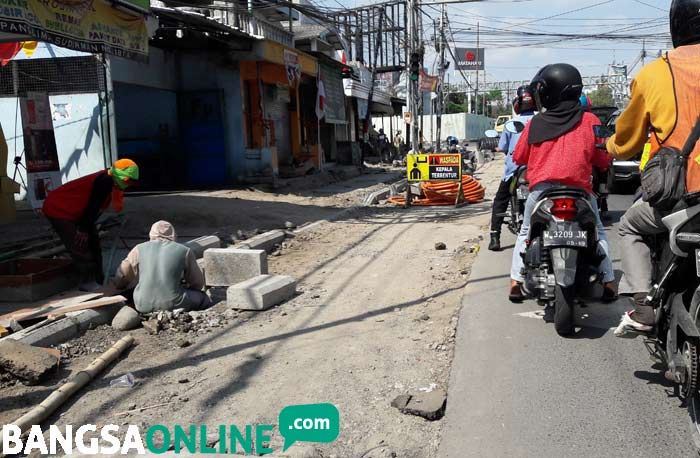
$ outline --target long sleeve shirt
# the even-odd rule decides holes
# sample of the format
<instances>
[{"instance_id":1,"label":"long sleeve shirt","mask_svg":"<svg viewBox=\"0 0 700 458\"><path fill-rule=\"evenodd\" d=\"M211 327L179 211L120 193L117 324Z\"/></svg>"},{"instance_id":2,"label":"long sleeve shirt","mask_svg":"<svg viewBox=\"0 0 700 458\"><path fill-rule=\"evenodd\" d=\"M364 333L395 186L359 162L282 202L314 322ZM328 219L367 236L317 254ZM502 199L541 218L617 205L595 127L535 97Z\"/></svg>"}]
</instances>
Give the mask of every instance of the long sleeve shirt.
<instances>
[{"instance_id":1,"label":"long sleeve shirt","mask_svg":"<svg viewBox=\"0 0 700 458\"><path fill-rule=\"evenodd\" d=\"M700 60L700 44L679 47L647 65L641 70L631 84L630 103L618 119L616 125L616 134L607 141L607 148L614 157L621 159L629 159L641 154L647 142L651 142L650 157L654 156L662 146L682 148L700 113L700 97L697 86L700 75L698 64ZM687 188L692 192L700 190L700 145L696 145L688 165Z\"/></svg>"},{"instance_id":2,"label":"long sleeve shirt","mask_svg":"<svg viewBox=\"0 0 700 458\"><path fill-rule=\"evenodd\" d=\"M577 127L558 138L534 145L529 145L529 134L532 123L528 124L522 133L514 152L513 159L516 164L528 166L528 177L530 189L543 182L553 182L569 186L581 188L592 193L592 175L593 167L603 170L608 170L610 159L606 152L596 147L596 140L593 127L602 123L595 115L585 112L583 118Z\"/></svg>"}]
</instances>

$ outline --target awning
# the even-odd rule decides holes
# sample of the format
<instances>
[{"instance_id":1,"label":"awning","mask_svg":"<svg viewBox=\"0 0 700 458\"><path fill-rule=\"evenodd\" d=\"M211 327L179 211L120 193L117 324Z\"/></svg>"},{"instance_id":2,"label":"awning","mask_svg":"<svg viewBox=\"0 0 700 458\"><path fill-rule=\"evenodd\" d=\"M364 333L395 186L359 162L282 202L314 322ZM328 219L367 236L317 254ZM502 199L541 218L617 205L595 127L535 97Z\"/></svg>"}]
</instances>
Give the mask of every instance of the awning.
<instances>
[{"instance_id":1,"label":"awning","mask_svg":"<svg viewBox=\"0 0 700 458\"><path fill-rule=\"evenodd\" d=\"M305 53L295 49L289 48L279 43L268 40L264 40L256 45L257 53L262 60L280 65L287 66L292 59L299 65L300 72L314 77L318 75L318 61L314 58Z\"/></svg>"},{"instance_id":2,"label":"awning","mask_svg":"<svg viewBox=\"0 0 700 458\"><path fill-rule=\"evenodd\" d=\"M0 33L5 39L16 35L50 43L66 48L89 53L106 53L129 59L146 60L148 47L148 34L144 16L125 8L113 8L109 2L100 1L64 2L0 0ZM122 4L134 4L135 9L143 2L138 0L121 1Z\"/></svg>"}]
</instances>

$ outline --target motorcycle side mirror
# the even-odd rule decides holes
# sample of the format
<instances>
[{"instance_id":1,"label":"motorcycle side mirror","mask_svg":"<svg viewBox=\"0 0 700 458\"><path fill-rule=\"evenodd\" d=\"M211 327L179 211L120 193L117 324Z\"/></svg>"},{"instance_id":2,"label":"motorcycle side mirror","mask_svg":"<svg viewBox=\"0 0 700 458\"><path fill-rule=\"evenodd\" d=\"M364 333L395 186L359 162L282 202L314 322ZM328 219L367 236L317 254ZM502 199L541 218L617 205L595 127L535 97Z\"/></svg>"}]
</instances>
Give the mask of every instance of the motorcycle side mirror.
<instances>
[{"instance_id":1,"label":"motorcycle side mirror","mask_svg":"<svg viewBox=\"0 0 700 458\"><path fill-rule=\"evenodd\" d=\"M525 128L525 124L519 121L514 121L512 120L505 123L504 129L511 133L518 134L522 132Z\"/></svg>"},{"instance_id":2,"label":"motorcycle side mirror","mask_svg":"<svg viewBox=\"0 0 700 458\"><path fill-rule=\"evenodd\" d=\"M499 135L497 131L495 130L488 130L485 132L485 136L488 138L497 138Z\"/></svg>"},{"instance_id":3,"label":"motorcycle side mirror","mask_svg":"<svg viewBox=\"0 0 700 458\"><path fill-rule=\"evenodd\" d=\"M602 125L595 125L594 127L593 125L594 134L596 138L608 138L614 135L614 132L610 127Z\"/></svg>"}]
</instances>

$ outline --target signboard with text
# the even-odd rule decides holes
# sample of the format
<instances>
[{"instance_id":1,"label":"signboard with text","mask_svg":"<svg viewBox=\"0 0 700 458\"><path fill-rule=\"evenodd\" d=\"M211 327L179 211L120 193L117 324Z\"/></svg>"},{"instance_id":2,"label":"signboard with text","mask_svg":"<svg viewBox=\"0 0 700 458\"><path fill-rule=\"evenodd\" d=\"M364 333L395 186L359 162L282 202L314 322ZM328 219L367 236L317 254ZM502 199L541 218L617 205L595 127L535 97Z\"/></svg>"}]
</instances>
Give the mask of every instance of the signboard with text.
<instances>
[{"instance_id":1,"label":"signboard with text","mask_svg":"<svg viewBox=\"0 0 700 458\"><path fill-rule=\"evenodd\" d=\"M7 34L27 35L43 41L74 50L98 54L103 52L124 58L147 61L148 35L144 16L137 13L129 13L112 7L111 3L99 0L75 1L32 1L0 0L0 32ZM132 0L133 4L144 6L148 4L137 0Z\"/></svg>"},{"instance_id":2,"label":"signboard with text","mask_svg":"<svg viewBox=\"0 0 700 458\"><path fill-rule=\"evenodd\" d=\"M484 57L484 48L455 48L455 54L457 59L456 68L462 70L468 70L481 71L485 70Z\"/></svg>"},{"instance_id":3,"label":"signboard with text","mask_svg":"<svg viewBox=\"0 0 700 458\"><path fill-rule=\"evenodd\" d=\"M434 181L460 181L462 176L461 171L461 154L409 154L407 157L407 178L409 182Z\"/></svg>"},{"instance_id":4,"label":"signboard with text","mask_svg":"<svg viewBox=\"0 0 700 458\"><path fill-rule=\"evenodd\" d=\"M30 92L24 97L20 98L20 103L27 174L27 185L28 197L32 207L36 209L41 208L48 192L61 185L61 175L52 119L52 109L47 93Z\"/></svg>"}]
</instances>

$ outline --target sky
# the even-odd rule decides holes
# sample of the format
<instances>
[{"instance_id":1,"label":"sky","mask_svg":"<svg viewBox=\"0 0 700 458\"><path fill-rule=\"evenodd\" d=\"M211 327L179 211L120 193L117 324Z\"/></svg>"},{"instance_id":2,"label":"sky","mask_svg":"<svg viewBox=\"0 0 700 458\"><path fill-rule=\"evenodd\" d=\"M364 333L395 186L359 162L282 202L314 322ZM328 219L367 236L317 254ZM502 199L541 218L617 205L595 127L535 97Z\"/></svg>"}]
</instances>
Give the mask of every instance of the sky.
<instances>
[{"instance_id":1,"label":"sky","mask_svg":"<svg viewBox=\"0 0 700 458\"><path fill-rule=\"evenodd\" d=\"M607 73L609 64L613 62L631 64L640 54L642 47L641 38L622 40L570 40L558 42L548 37L526 37L527 41L537 43L526 47L518 46L523 38L495 36L496 29L538 33L547 32L589 35L603 33L614 33L630 35L656 35L647 46L649 54L657 54L660 49L668 49L670 42L668 16L671 0L544 0L518 1L494 0L481 3L470 3L448 6L448 13L455 38L459 45L467 47L476 45L475 23L479 21L481 30L486 30L480 37L485 49L486 74L487 80L506 81L513 79L529 79L544 65L556 62L566 62L577 66L584 76L595 76ZM427 10L436 18L440 15L435 10ZM461 79L458 74L451 77Z\"/></svg>"},{"instance_id":2,"label":"sky","mask_svg":"<svg viewBox=\"0 0 700 458\"><path fill-rule=\"evenodd\" d=\"M577 66L584 76L597 76L608 73L608 65L614 62L630 64L639 56L642 49L641 38L632 36L624 40L558 39L533 35L525 38L503 34L510 31L536 34L549 33L582 34L591 35L595 34L656 35L648 41L647 51L651 54L656 54L662 49L668 49L670 42L668 16L671 0L492 0L483 2L449 5L447 9L453 35L458 46L476 47L476 23L480 24L480 41L485 50L486 78L490 81L528 80L532 78L539 68L549 63L566 62ZM427 50L424 64L430 69L436 58L435 50ZM439 18L438 7L423 6L424 11L435 19ZM424 27L427 40L432 32L431 20L424 17ZM449 79L456 82L463 78L458 74L452 73ZM529 46L523 46L525 40Z\"/></svg>"}]
</instances>

